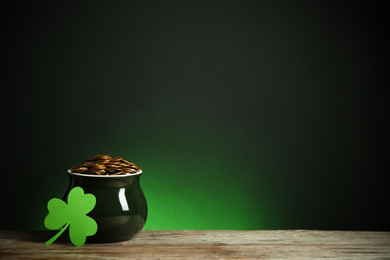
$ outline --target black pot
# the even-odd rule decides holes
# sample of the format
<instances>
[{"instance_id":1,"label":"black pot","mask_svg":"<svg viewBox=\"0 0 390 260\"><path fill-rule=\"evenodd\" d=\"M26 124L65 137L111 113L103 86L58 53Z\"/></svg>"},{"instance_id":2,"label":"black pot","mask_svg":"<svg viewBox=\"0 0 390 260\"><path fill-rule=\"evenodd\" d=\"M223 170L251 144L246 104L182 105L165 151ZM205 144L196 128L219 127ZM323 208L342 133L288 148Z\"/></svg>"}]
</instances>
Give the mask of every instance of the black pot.
<instances>
[{"instance_id":1,"label":"black pot","mask_svg":"<svg viewBox=\"0 0 390 260\"><path fill-rule=\"evenodd\" d=\"M87 237L87 242L115 242L128 240L141 231L145 224L147 216L147 203L139 182L142 171L127 175L92 175L68 172L70 179L70 184L64 196L64 201L67 201L67 197L71 189L78 186L82 188L85 193L92 193L96 198L96 204L94 208L88 215L94 219L97 223L98 227L96 234L92 236Z\"/></svg>"}]
</instances>

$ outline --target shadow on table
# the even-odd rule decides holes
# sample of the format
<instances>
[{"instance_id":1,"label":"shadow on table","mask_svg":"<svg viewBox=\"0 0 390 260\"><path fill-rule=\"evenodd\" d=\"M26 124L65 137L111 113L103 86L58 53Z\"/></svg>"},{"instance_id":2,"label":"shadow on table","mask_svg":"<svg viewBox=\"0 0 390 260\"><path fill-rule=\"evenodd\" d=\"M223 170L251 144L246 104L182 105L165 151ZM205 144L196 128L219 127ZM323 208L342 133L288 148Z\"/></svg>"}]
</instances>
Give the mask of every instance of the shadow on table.
<instances>
[{"instance_id":1,"label":"shadow on table","mask_svg":"<svg viewBox=\"0 0 390 260\"><path fill-rule=\"evenodd\" d=\"M41 243L43 244L55 235L58 231L46 230L34 230L32 231L16 231L10 232L8 238L19 240L27 242ZM71 243L69 237L65 232L61 236L56 239L54 243L59 244L69 244Z\"/></svg>"},{"instance_id":2,"label":"shadow on table","mask_svg":"<svg viewBox=\"0 0 390 260\"><path fill-rule=\"evenodd\" d=\"M20 241L36 243L41 243L43 244L50 239L59 232L57 231L59 230L36 230L24 231L20 230L18 231L5 231L5 233L3 233L4 238L11 239L16 241ZM70 240L68 232L65 232L59 236L53 243L54 244L69 245L73 245ZM87 239L86 244L103 244L105 243L90 241L87 236ZM119 243L117 242L110 242L113 243Z\"/></svg>"}]
</instances>

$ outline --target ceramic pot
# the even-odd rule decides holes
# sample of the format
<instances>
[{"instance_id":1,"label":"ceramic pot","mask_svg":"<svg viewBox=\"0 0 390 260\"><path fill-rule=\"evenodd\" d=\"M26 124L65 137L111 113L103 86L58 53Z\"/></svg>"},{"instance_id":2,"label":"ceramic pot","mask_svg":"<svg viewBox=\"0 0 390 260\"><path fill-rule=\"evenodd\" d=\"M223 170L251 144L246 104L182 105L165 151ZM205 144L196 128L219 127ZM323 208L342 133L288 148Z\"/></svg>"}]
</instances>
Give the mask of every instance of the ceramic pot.
<instances>
[{"instance_id":1,"label":"ceramic pot","mask_svg":"<svg viewBox=\"0 0 390 260\"><path fill-rule=\"evenodd\" d=\"M93 194L96 198L96 204L94 208L88 215L94 219L97 223L98 229L95 235L87 237L87 242L115 242L128 240L141 231L145 224L147 216L147 205L145 197L140 185L140 178L142 171L129 175L92 175L68 172L70 179L69 187L64 196L64 201L67 201L67 197L71 189L78 186L82 188L84 192Z\"/></svg>"}]
</instances>

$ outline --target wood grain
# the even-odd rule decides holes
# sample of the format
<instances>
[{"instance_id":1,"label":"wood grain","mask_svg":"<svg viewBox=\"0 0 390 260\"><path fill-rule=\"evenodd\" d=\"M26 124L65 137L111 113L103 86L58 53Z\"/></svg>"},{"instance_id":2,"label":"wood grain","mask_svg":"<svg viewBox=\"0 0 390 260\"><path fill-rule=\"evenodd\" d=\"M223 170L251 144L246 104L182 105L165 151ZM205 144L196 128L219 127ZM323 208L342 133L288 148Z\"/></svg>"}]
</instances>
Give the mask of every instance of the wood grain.
<instances>
[{"instance_id":1,"label":"wood grain","mask_svg":"<svg viewBox=\"0 0 390 260\"><path fill-rule=\"evenodd\" d=\"M297 230L252 231L204 230L144 230L131 240L117 243L97 244L86 244L81 247L75 247L66 240L65 233L62 239L49 246L43 243L52 236L54 232L46 231L0 231L0 259L136 259L150 258L155 259L275 259L281 258L296 259L319 259L323 258L344 259L390 259L390 232L329 231Z\"/></svg>"}]
</instances>

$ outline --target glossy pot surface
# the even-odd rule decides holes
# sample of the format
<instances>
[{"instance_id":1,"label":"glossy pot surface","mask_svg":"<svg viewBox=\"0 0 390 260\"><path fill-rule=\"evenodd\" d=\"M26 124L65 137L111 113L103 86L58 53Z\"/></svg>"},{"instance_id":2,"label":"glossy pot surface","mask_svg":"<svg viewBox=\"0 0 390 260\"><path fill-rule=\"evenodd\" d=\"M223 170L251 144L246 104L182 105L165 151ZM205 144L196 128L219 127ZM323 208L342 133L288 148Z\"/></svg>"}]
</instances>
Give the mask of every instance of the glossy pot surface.
<instances>
[{"instance_id":1,"label":"glossy pot surface","mask_svg":"<svg viewBox=\"0 0 390 260\"><path fill-rule=\"evenodd\" d=\"M87 238L87 242L114 242L128 240L141 231L145 224L147 216L147 205L145 197L140 185L140 178L142 171L129 175L104 176L73 173L69 171L70 183L68 189L64 196L64 200L67 201L67 197L71 189L78 186L83 188L84 192L93 194L96 198L96 203L95 208L87 215L94 219L97 223L98 229L96 234Z\"/></svg>"}]
</instances>

